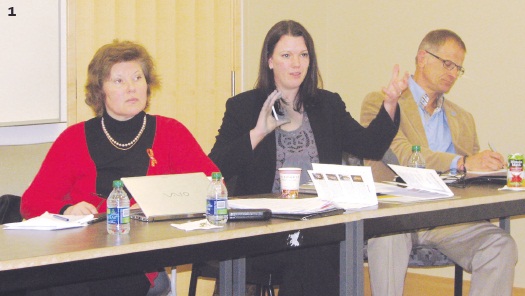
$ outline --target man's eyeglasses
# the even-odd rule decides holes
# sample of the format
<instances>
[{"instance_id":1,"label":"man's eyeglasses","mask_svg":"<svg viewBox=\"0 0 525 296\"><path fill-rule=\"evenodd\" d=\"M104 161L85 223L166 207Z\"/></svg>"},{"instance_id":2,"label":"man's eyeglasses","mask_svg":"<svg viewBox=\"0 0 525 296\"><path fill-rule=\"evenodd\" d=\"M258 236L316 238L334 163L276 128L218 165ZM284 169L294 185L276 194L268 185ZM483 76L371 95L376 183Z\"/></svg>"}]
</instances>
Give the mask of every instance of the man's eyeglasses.
<instances>
[{"instance_id":1,"label":"man's eyeglasses","mask_svg":"<svg viewBox=\"0 0 525 296\"><path fill-rule=\"evenodd\" d=\"M462 76L464 74L465 70L466 69L461 66L460 66L449 60L445 60L438 56L426 50L425 49L426 52L441 61L442 61L444 69L451 70L457 69L458 76Z\"/></svg>"}]
</instances>

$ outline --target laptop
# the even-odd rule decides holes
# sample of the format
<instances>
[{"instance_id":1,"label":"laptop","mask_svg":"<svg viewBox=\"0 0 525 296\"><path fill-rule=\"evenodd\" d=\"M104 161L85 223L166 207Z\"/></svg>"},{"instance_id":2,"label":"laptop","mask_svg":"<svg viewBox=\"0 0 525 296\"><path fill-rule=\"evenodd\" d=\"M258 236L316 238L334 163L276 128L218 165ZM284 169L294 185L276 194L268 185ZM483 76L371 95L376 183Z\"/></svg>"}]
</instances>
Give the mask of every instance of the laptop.
<instances>
[{"instance_id":1,"label":"laptop","mask_svg":"<svg viewBox=\"0 0 525 296\"><path fill-rule=\"evenodd\" d=\"M130 213L130 218L148 222L190 218L203 217L206 209L206 193L210 182L203 172L198 173L178 174L132 177L125 177L121 179L133 198L134 198L140 207L140 210L132 210Z\"/></svg>"}]
</instances>

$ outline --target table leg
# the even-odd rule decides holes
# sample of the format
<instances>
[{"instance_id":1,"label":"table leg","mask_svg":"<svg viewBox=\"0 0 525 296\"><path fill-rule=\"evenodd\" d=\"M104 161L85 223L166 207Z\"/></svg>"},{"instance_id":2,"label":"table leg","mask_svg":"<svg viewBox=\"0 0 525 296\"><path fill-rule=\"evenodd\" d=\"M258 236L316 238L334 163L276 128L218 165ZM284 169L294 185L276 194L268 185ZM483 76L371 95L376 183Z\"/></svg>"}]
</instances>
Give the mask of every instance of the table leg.
<instances>
[{"instance_id":1,"label":"table leg","mask_svg":"<svg viewBox=\"0 0 525 296\"><path fill-rule=\"evenodd\" d=\"M360 296L364 295L364 273L363 269L364 261L363 253L364 243L364 235L363 220L345 223L345 241L340 242L340 296Z\"/></svg>"},{"instance_id":2,"label":"table leg","mask_svg":"<svg viewBox=\"0 0 525 296\"><path fill-rule=\"evenodd\" d=\"M499 223L499 227L503 229L509 233L510 233L510 218L508 217L502 217L504 218L500 218Z\"/></svg>"},{"instance_id":3,"label":"table leg","mask_svg":"<svg viewBox=\"0 0 525 296\"><path fill-rule=\"evenodd\" d=\"M232 264L233 266L232 260L227 260L223 261L219 261L219 292L220 296L228 296L233 295L233 291L232 284L233 280L232 271Z\"/></svg>"},{"instance_id":4,"label":"table leg","mask_svg":"<svg viewBox=\"0 0 525 296\"><path fill-rule=\"evenodd\" d=\"M240 258L238 259L234 259L233 262L233 295L236 296L243 296L245 295L246 285L246 258Z\"/></svg>"},{"instance_id":5,"label":"table leg","mask_svg":"<svg viewBox=\"0 0 525 296\"><path fill-rule=\"evenodd\" d=\"M177 296L176 283L177 274L176 272L176 268L174 265L171 270L171 280L170 278L171 294L169 295L173 296Z\"/></svg>"}]
</instances>

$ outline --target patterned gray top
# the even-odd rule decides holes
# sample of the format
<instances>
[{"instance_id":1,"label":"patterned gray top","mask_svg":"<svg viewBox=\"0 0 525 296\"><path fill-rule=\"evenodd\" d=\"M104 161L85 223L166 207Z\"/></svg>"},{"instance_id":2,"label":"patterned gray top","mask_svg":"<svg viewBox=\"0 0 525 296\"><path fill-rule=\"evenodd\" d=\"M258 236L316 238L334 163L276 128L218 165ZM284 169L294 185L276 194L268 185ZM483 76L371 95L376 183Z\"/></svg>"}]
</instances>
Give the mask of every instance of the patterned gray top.
<instances>
[{"instance_id":1,"label":"patterned gray top","mask_svg":"<svg viewBox=\"0 0 525 296\"><path fill-rule=\"evenodd\" d=\"M273 193L280 193L280 182L278 169L284 167L297 167L302 168L300 184L303 184L310 181L307 170L312 170L312 163L319 163L318 153L313 132L306 112L304 112L303 121L300 127L293 131L285 131L279 128L275 130L276 144L276 169L274 182L272 190Z\"/></svg>"}]
</instances>

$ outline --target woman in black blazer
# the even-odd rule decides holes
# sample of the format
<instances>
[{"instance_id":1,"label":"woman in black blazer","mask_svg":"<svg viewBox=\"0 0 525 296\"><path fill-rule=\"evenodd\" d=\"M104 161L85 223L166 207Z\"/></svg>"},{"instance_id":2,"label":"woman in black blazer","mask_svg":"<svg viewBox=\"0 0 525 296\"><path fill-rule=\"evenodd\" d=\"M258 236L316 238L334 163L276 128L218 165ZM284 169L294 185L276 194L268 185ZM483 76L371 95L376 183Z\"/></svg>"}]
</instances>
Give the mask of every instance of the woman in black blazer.
<instances>
[{"instance_id":1,"label":"woman in black blazer","mask_svg":"<svg viewBox=\"0 0 525 296\"><path fill-rule=\"evenodd\" d=\"M400 94L407 86L408 73L398 80L399 68L395 66L390 84L384 89L385 99L377 118L365 129L347 112L344 103L339 95L322 89L322 80L318 70L316 55L312 38L303 26L295 21L287 20L275 24L267 34L262 49L258 79L254 90L247 91L229 99L226 104L226 109L216 142L209 156L221 170L231 196L236 196L263 193L278 193L280 189L278 168L294 166L302 168L301 182L310 181L306 171L312 169L312 163L341 164L343 151L364 158L381 159L397 132L399 125L399 113L397 103ZM338 295L338 245L302 250L251 258L248 265L257 268L278 270L284 274L284 284L280 286L280 295ZM275 117L282 114L284 119Z\"/></svg>"}]
</instances>

